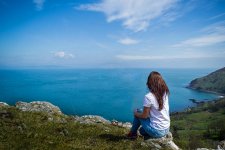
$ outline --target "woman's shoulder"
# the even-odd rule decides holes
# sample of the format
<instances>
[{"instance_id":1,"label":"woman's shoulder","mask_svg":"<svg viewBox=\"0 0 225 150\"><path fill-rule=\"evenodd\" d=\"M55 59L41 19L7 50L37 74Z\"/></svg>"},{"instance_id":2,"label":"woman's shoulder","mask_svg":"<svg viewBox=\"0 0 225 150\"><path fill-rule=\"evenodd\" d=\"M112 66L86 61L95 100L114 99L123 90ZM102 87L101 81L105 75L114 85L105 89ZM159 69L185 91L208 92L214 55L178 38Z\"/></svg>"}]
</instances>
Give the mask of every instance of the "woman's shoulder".
<instances>
[{"instance_id":1,"label":"woman's shoulder","mask_svg":"<svg viewBox=\"0 0 225 150\"><path fill-rule=\"evenodd\" d=\"M155 97L153 93L152 92L148 92L145 96L145 98L150 99L148 100L153 99L155 98Z\"/></svg>"}]
</instances>

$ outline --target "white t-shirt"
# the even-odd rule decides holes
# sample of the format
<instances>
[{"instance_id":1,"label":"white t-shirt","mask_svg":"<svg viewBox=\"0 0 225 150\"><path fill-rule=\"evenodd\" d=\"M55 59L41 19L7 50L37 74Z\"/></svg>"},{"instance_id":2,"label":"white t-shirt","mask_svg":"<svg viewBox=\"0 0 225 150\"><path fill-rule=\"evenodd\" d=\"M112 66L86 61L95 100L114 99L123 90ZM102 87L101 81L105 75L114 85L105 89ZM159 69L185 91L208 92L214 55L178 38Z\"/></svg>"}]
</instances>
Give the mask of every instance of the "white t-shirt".
<instances>
[{"instance_id":1,"label":"white t-shirt","mask_svg":"<svg viewBox=\"0 0 225 150\"><path fill-rule=\"evenodd\" d=\"M148 107L150 107L150 126L154 128L159 130L163 130L169 128L170 124L169 107L168 96L166 93L163 97L163 107L161 111L157 110L159 109L159 105L156 98L153 93L149 92L149 93L145 95L143 106Z\"/></svg>"}]
</instances>

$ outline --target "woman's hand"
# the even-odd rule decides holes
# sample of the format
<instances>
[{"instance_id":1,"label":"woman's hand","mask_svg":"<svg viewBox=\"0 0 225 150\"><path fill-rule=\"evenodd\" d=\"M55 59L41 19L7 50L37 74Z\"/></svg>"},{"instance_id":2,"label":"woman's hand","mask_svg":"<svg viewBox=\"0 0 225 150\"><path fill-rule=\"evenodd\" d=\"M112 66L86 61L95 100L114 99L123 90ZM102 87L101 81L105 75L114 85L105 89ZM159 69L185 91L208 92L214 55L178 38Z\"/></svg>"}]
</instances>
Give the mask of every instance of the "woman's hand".
<instances>
[{"instance_id":1,"label":"woman's hand","mask_svg":"<svg viewBox=\"0 0 225 150\"><path fill-rule=\"evenodd\" d=\"M143 112L141 113L137 112L137 108L135 111L134 109L134 116L138 118L142 118L145 119L149 117L150 107L144 107Z\"/></svg>"},{"instance_id":2,"label":"woman's hand","mask_svg":"<svg viewBox=\"0 0 225 150\"><path fill-rule=\"evenodd\" d=\"M137 109L135 109L134 112L134 116L136 117L142 113L137 112Z\"/></svg>"}]
</instances>

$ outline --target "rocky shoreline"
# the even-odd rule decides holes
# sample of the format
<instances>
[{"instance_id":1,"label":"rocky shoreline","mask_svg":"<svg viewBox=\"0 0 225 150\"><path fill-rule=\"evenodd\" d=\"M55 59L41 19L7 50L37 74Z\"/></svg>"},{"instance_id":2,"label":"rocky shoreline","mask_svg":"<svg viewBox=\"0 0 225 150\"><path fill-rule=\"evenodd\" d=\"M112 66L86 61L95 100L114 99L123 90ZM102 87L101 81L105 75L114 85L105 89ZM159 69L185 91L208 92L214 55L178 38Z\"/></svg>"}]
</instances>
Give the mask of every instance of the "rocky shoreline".
<instances>
[{"instance_id":1,"label":"rocky shoreline","mask_svg":"<svg viewBox=\"0 0 225 150\"><path fill-rule=\"evenodd\" d=\"M22 111L33 112L45 112L49 114L50 117L52 114L56 114L68 116L64 114L63 114L58 106L56 106L48 102L44 101L33 101L29 103L27 102L18 101L15 105L15 107ZM74 120L74 121L85 124L96 124L98 123L109 124L121 127L127 128L131 128L132 124L129 122L120 122L116 120L114 120L110 121L100 116L96 115L83 115L85 116L70 115ZM9 106L8 104L4 102L0 102L0 107L3 106ZM48 118L49 122L50 121L54 120L52 118Z\"/></svg>"},{"instance_id":2,"label":"rocky shoreline","mask_svg":"<svg viewBox=\"0 0 225 150\"><path fill-rule=\"evenodd\" d=\"M202 92L203 92L214 94L219 96L217 97L224 97L225 95L224 93L221 93L213 91L201 89L195 88L190 85L186 85L188 86L185 86L185 88L197 91Z\"/></svg>"}]
</instances>

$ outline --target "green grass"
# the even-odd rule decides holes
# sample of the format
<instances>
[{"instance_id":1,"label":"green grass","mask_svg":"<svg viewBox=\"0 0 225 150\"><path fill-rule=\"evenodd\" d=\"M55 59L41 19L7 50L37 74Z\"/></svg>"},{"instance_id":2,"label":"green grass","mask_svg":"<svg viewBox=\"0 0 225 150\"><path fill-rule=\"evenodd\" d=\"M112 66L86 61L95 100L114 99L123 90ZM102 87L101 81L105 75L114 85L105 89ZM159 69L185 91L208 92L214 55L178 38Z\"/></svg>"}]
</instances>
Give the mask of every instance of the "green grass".
<instances>
[{"instance_id":1,"label":"green grass","mask_svg":"<svg viewBox=\"0 0 225 150\"><path fill-rule=\"evenodd\" d=\"M100 123L93 125L82 124L75 122L72 116L70 116L55 114L51 115L43 112L23 112L14 107L0 107L0 149L12 150L17 149L29 150L32 149L39 149L43 150L48 149L102 149L149 149L141 146L142 138L139 138L134 141L128 140L124 137L128 133L128 129ZM171 116L171 132L173 133L174 141L177 145L183 149L194 149L203 147L208 148L214 148L217 146L217 142L225 139L225 99L221 99L215 102L208 102L201 106L193 108L190 112L182 112L172 115ZM53 118L53 121L49 121L49 117Z\"/></svg>"},{"instance_id":2,"label":"green grass","mask_svg":"<svg viewBox=\"0 0 225 150\"><path fill-rule=\"evenodd\" d=\"M109 125L104 125L100 123L96 125L91 125L81 124L73 121L71 117L67 116L53 115L54 120L61 118L66 119L65 123L61 123L56 121L48 121L49 114L44 113L22 112L17 109L13 107L5 107L0 109L0 149L24 149L22 150L30 149L42 149L40 150L49 149L147 149L141 146L142 139L140 138L137 140L133 141L125 139L125 135L129 130L115 126Z\"/></svg>"},{"instance_id":3,"label":"green grass","mask_svg":"<svg viewBox=\"0 0 225 150\"><path fill-rule=\"evenodd\" d=\"M221 137L221 133L225 135L225 107L224 102L225 104L225 99L221 99L215 102L209 102L197 107L193 108L191 112L184 112L172 115L171 118L171 130L173 134L175 143L179 146L184 149L194 149L202 147L211 148L216 148L218 141L224 140L225 138ZM218 131L213 130L218 128ZM208 131L210 130L211 132Z\"/></svg>"}]
</instances>

